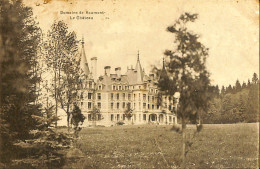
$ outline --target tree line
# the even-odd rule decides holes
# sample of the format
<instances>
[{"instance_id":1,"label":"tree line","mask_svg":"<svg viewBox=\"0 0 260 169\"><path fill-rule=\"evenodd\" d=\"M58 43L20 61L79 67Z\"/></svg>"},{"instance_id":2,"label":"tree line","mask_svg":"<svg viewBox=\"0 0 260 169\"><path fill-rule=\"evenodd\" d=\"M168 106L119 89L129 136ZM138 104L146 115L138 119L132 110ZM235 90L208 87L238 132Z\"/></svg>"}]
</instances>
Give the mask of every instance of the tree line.
<instances>
[{"instance_id":1,"label":"tree line","mask_svg":"<svg viewBox=\"0 0 260 169\"><path fill-rule=\"evenodd\" d=\"M235 85L229 85L225 88L223 85L220 92L218 86L211 86L210 90L211 96L211 100L209 106L209 111L203 114L204 123L227 123L250 122L259 122L259 83L258 74L254 73L250 82L250 78L247 83L243 82L241 86L239 80L236 81Z\"/></svg>"}]
</instances>

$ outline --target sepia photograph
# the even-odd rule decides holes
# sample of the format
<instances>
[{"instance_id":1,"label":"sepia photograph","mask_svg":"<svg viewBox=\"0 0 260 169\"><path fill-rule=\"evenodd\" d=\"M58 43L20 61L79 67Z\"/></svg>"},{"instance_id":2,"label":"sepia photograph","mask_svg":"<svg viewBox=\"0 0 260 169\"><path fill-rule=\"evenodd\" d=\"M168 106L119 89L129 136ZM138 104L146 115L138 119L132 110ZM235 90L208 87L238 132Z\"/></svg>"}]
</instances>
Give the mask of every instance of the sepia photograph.
<instances>
[{"instance_id":1,"label":"sepia photograph","mask_svg":"<svg viewBox=\"0 0 260 169\"><path fill-rule=\"evenodd\" d=\"M161 169L196 168L200 169L219 168L259 169L259 0L253 0L71 0L0 0L0 169Z\"/></svg>"}]
</instances>

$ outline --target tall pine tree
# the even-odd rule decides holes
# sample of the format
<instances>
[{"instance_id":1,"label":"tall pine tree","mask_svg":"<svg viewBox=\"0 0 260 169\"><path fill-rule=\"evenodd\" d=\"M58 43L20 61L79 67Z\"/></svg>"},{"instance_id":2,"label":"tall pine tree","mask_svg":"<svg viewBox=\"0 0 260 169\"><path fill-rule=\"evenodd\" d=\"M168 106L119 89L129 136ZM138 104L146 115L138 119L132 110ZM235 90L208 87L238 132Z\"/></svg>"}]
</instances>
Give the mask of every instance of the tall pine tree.
<instances>
[{"instance_id":1,"label":"tall pine tree","mask_svg":"<svg viewBox=\"0 0 260 169\"><path fill-rule=\"evenodd\" d=\"M36 67L37 61L37 47L39 43L40 34L39 29L32 16L32 12L31 8L25 7L20 0L2 0L0 3L0 47L1 54L0 65L0 72L1 76L0 85L0 117L1 121L0 128L1 141L0 154L0 158L2 162L6 163L19 154L13 143L19 140L27 140L30 136L29 131L35 128L37 122L32 117L32 115L37 115L40 111L40 105L36 103L37 97L37 89L36 85L40 79L38 75Z\"/></svg>"},{"instance_id":2,"label":"tall pine tree","mask_svg":"<svg viewBox=\"0 0 260 169\"><path fill-rule=\"evenodd\" d=\"M177 90L180 94L179 104L178 109L178 117L180 117L182 126L183 145L182 156L182 167L185 168L185 160L186 156L187 146L190 145L186 138L186 124L191 122L192 123L200 123L200 113L207 111L209 97L208 92L208 88L210 83L209 78L209 74L207 70L205 65L208 54L208 50L199 40L199 36L195 34L188 30L187 25L189 22L193 22L197 19L198 15L194 14L184 13L179 17L173 25L168 27L167 29L169 32L174 34L175 41L175 48L172 50L166 50L165 54L168 58L167 66L170 78L175 82L176 82ZM201 125L197 125L199 132L201 129Z\"/></svg>"}]
</instances>

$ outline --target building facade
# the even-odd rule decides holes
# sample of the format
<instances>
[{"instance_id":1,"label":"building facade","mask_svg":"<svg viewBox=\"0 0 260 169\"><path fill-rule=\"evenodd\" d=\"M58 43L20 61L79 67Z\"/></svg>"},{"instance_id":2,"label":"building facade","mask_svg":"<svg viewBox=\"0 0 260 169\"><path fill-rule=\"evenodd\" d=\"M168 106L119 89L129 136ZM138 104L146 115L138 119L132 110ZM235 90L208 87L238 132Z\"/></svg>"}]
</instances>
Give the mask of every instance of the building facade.
<instances>
[{"instance_id":1,"label":"building facade","mask_svg":"<svg viewBox=\"0 0 260 169\"><path fill-rule=\"evenodd\" d=\"M147 124L151 123L160 124L170 124L177 123L176 110L176 104L173 97L162 95L157 86L158 80L161 77L157 77L153 74L147 75L142 68L138 51L136 67L127 68L126 74L121 74L121 67L116 67L114 72L112 73L110 66L104 66L104 75L97 77L97 58L95 57L91 58L91 66L90 70L85 53L84 46L84 42L82 42L82 49L80 55L81 59L80 66L84 75L84 79L82 79L78 99L78 104L82 112L86 118L83 126L99 125L106 126L111 126L121 124ZM98 110L99 113L93 113L93 109ZM163 70L166 74L166 71L163 64Z\"/></svg>"}]
</instances>

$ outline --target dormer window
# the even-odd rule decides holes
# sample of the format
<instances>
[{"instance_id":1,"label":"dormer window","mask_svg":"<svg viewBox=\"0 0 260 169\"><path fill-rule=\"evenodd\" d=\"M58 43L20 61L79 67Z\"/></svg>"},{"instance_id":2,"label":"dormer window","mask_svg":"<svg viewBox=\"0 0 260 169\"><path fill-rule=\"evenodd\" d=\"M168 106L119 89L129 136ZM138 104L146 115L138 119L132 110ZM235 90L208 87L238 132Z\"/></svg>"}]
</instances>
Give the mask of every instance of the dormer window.
<instances>
[{"instance_id":1,"label":"dormer window","mask_svg":"<svg viewBox=\"0 0 260 169\"><path fill-rule=\"evenodd\" d=\"M100 84L98 87L98 90L102 90L102 86Z\"/></svg>"}]
</instances>

